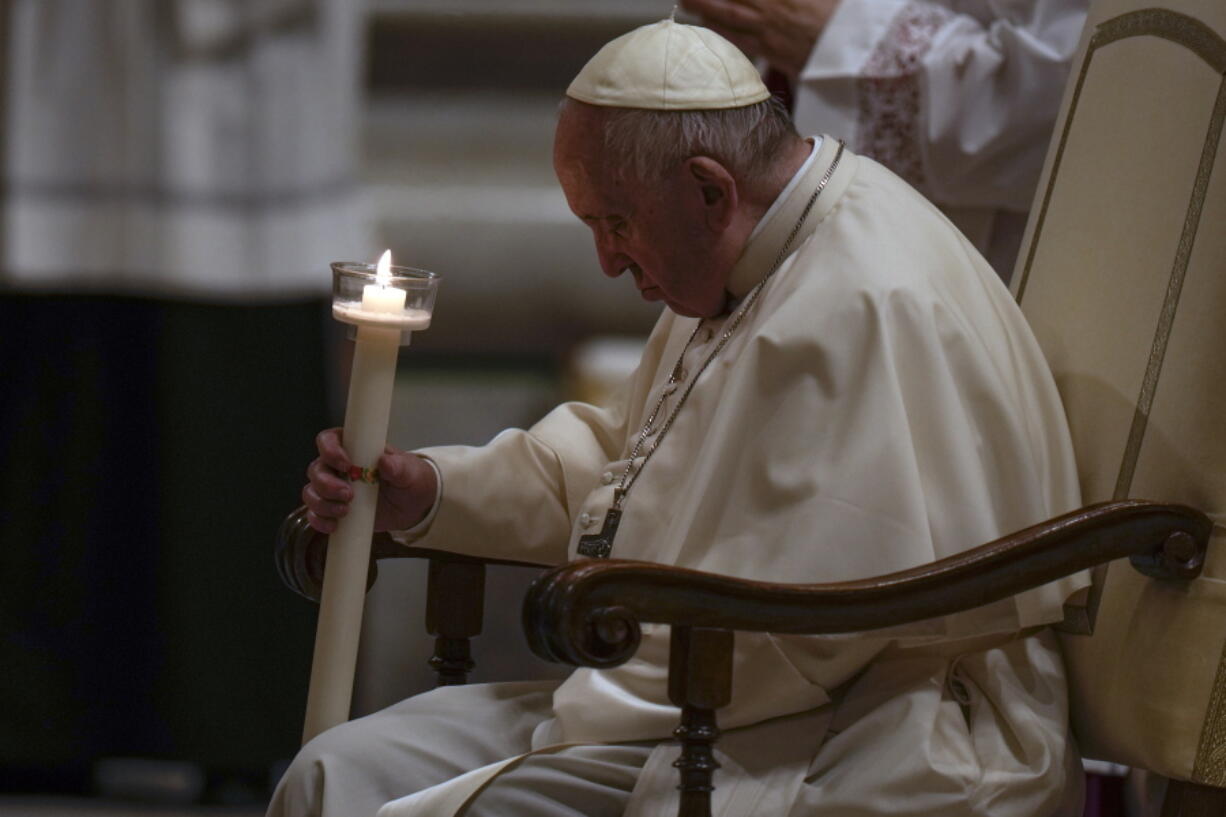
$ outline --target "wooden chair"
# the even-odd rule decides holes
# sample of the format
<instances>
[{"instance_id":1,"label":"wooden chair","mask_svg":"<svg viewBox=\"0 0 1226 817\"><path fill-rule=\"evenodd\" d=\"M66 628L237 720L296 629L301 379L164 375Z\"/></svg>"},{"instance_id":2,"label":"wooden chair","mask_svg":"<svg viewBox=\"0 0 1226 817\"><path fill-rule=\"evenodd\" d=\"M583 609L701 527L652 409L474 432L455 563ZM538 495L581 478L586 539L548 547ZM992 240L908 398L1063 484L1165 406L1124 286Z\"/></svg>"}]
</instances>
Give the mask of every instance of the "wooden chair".
<instances>
[{"instance_id":1,"label":"wooden chair","mask_svg":"<svg viewBox=\"0 0 1226 817\"><path fill-rule=\"evenodd\" d=\"M1050 361L1068 410L1087 507L936 563L864 581L811 585L772 585L639 562L582 560L548 570L533 585L524 604L524 623L531 649L546 659L593 667L612 667L634 654L642 621L672 625L669 696L681 710L679 736L682 817L709 816L718 709L730 699L733 635L737 630L803 634L843 633L905 623L982 605L1097 564L1094 591L1070 607L1062 637L1070 672L1071 713L1083 753L1171 777L1163 815L1226 814L1226 532L1221 523L1226 494L1226 266L1226 167L1217 167L1226 115L1226 6L1216 0L1163 0L1140 7L1134 0L1103 0L1094 6L1044 173L1013 288ZM431 558L426 619L437 645L433 664L442 683L461 683L472 663L467 640L480 631L482 562L450 554L402 548L381 535L375 539L375 557L412 556ZM297 513L288 519L278 540L278 565L289 586L317 598L324 542Z\"/></svg>"},{"instance_id":2,"label":"wooden chair","mask_svg":"<svg viewBox=\"0 0 1226 817\"><path fill-rule=\"evenodd\" d=\"M909 622L979 606L1091 566L1128 556L1134 569L1156 581L1180 585L1200 576L1213 523L1203 514L1185 506L1130 500L1088 507L924 567L862 581L821 585L772 585L677 568L620 560L582 560L548 570L531 587L523 609L525 630L532 650L544 659L585 666L612 667L628 659L638 647L640 621L672 624L669 697L680 709L680 816L708 816L716 762L712 751L719 734L715 712L730 700L732 651L735 631L817 634L859 631ZM427 632L437 638L431 662L440 685L465 683L473 665L469 641L482 631L485 564L531 564L482 560L439 551L401 547L383 534L375 536L375 558L429 558L425 615ZM326 538L309 528L301 507L288 517L278 536L277 564L286 585L317 602L321 589ZM1170 796L1213 807L1213 811L1173 810L1170 815L1226 814L1226 797L1221 789L1177 783Z\"/></svg>"}]
</instances>

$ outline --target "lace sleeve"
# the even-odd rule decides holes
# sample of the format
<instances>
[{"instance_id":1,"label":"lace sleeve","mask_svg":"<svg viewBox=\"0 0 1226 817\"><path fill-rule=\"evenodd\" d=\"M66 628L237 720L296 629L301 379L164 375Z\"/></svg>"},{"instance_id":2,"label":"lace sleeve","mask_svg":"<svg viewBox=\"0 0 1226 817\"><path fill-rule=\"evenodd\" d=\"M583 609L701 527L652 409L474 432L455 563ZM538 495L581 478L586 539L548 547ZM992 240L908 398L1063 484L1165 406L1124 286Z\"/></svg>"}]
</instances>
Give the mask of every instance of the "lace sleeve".
<instances>
[{"instance_id":1,"label":"lace sleeve","mask_svg":"<svg viewBox=\"0 0 1226 817\"><path fill-rule=\"evenodd\" d=\"M919 77L922 59L931 48L937 32L954 15L945 8L918 2L906 4L893 19L884 37L869 55L858 81L858 152L873 157L918 188L924 189L926 180L920 148L920 128L921 104Z\"/></svg>"}]
</instances>

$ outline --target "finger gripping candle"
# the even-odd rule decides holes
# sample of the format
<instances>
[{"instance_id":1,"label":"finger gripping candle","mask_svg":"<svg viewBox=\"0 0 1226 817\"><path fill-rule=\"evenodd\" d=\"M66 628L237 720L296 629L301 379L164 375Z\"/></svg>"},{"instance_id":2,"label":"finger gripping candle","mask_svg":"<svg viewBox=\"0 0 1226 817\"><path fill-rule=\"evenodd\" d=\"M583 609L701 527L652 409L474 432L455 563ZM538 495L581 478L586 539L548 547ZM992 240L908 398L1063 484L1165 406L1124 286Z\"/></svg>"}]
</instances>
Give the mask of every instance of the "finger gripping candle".
<instances>
[{"instance_id":1,"label":"finger gripping candle","mask_svg":"<svg viewBox=\"0 0 1226 817\"><path fill-rule=\"evenodd\" d=\"M377 462L385 447L398 351L412 333L429 326L439 278L434 273L391 266L389 250L374 268L367 264L333 263L333 317L352 326L355 345L342 441L351 461L350 477L353 495L348 511L328 540L328 555L321 597L303 737L304 744L322 731L348 720L350 708L378 494Z\"/></svg>"}]
</instances>

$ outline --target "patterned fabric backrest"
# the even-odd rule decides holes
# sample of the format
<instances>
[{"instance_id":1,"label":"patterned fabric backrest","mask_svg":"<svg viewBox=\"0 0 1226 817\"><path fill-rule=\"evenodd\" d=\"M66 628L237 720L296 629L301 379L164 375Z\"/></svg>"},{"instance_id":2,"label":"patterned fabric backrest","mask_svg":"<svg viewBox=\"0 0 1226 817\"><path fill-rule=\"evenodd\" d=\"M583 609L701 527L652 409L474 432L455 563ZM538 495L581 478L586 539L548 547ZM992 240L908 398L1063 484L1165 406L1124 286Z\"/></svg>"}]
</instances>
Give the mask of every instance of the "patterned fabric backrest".
<instances>
[{"instance_id":1,"label":"patterned fabric backrest","mask_svg":"<svg viewBox=\"0 0 1226 817\"><path fill-rule=\"evenodd\" d=\"M1142 577L1123 560L1101 570L1090 608L1094 634L1062 636L1069 667L1074 728L1084 754L1152 770L1179 779L1226 787L1226 484L1226 159L1223 138L1226 102L1226 4L1219 0L1099 0L1092 9L1013 279L1014 291L1048 357L1068 411L1086 503L1129 497L1186 503L1208 513L1216 522L1204 577L1186 585L1167 584Z\"/></svg>"}]
</instances>

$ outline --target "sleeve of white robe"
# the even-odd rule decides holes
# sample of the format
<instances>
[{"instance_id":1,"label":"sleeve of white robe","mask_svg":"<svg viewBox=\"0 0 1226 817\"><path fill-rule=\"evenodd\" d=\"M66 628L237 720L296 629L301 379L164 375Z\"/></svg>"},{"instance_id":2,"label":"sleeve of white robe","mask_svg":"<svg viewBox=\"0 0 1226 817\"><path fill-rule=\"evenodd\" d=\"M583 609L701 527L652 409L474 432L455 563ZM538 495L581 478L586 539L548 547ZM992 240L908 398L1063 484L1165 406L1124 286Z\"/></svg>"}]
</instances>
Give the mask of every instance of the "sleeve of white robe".
<instances>
[{"instance_id":1,"label":"sleeve of white robe","mask_svg":"<svg viewBox=\"0 0 1226 817\"><path fill-rule=\"evenodd\" d=\"M621 446L623 407L603 408L576 402L561 404L528 430L506 429L482 447L451 446L428 449L419 452L433 463L441 475L441 495L425 531L398 534L400 541L476 556L552 564L565 562L572 520L571 509L579 504L599 476L601 467L615 457Z\"/></svg>"},{"instance_id":2,"label":"sleeve of white robe","mask_svg":"<svg viewBox=\"0 0 1226 817\"><path fill-rule=\"evenodd\" d=\"M846 139L856 152L876 158L943 206L1028 210L1086 14L1087 0L998 0L988 3L953 0L842 0L800 75L796 91L795 119L802 131L822 131Z\"/></svg>"},{"instance_id":3,"label":"sleeve of white robe","mask_svg":"<svg viewBox=\"0 0 1226 817\"><path fill-rule=\"evenodd\" d=\"M507 428L484 446L441 446L418 451L434 465L440 477L440 495L427 523L408 531L392 532L400 542L481 557L551 564L562 563L568 559L567 547L577 510L608 464L622 455L629 407L650 385L651 373L640 367L603 407L574 401L561 404L528 429ZM656 331L648 342L648 354L658 354L663 332Z\"/></svg>"}]
</instances>

